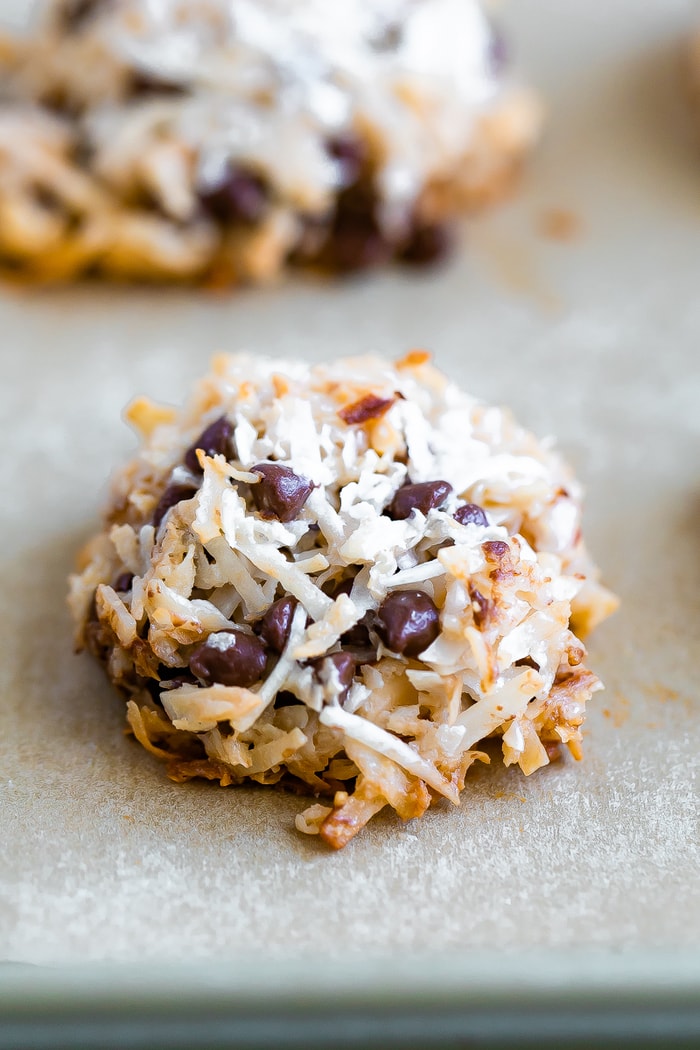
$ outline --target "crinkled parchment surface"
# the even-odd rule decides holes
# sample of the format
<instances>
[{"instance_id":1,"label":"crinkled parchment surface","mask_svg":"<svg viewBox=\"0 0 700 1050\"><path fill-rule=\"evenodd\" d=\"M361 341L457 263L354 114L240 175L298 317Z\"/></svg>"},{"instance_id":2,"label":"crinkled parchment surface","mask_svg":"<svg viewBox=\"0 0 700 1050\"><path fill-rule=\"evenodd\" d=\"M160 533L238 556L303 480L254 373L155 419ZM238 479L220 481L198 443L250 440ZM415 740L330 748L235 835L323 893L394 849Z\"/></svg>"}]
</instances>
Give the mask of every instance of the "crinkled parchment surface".
<instances>
[{"instance_id":1,"label":"crinkled parchment surface","mask_svg":"<svg viewBox=\"0 0 700 1050\"><path fill-rule=\"evenodd\" d=\"M700 355L700 156L687 140L676 93L676 43L692 20L693 5L685 0L622 1L612 7L580 1L522 0L508 12L522 59L551 100L549 133L516 201L469 228L467 256L429 278L395 273L340 286L296 282L277 290L219 298L197 294L85 290L48 294L1 290L2 534L0 605L0 958L23 961L216 957L408 950L691 946L697 940L699 686L693 653L700 630ZM438 805L413 826L382 817L338 856L293 831L300 800L269 791L171 784L160 765L122 734L124 710L91 660L73 656L63 592L75 551L94 527L106 475L134 445L118 413L136 392L178 401L215 350L248 348L315 359L367 351L398 355L415 345L434 348L438 364L469 390L493 402L506 402L537 434L555 434L586 484L588 543L624 606L590 641L590 663L608 686L590 705L585 761L549 767L526 779L514 770L474 768L460 808ZM546 241L537 230L543 211L570 208L580 222L579 236L566 243Z\"/></svg>"}]
</instances>

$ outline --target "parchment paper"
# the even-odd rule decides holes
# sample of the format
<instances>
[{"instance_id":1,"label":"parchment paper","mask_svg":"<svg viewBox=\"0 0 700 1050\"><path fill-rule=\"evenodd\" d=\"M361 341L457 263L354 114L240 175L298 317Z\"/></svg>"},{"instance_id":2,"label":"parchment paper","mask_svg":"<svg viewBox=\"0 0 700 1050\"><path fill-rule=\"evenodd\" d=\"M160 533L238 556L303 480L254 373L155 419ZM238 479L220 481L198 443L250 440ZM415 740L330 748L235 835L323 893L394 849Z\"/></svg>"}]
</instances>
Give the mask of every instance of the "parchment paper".
<instances>
[{"instance_id":1,"label":"parchment paper","mask_svg":"<svg viewBox=\"0 0 700 1050\"><path fill-rule=\"evenodd\" d=\"M693 4L676 0L590 4L587 0L518 0L505 12L522 61L549 99L548 134L514 202L468 226L466 253L445 271L428 277L395 272L338 286L298 279L279 289L217 297L200 293L86 289L61 293L0 292L2 475L0 747L0 959L35 962L275 955L537 948L676 948L698 944L697 786L700 553L700 363L700 158L681 115L676 45L692 22ZM507 403L539 435L554 434L588 486L587 536L609 583L622 597L622 610L590 640L590 662L608 686L590 705L585 760L548 767L529 778L497 767L473 770L459 810L442 804L413 825L380 816L344 853L334 855L292 830L302 800L272 792L171 784L158 763L122 734L124 708L87 656L74 657L63 594L76 550L94 527L107 473L134 445L118 413L136 392L178 401L215 350L244 348L314 359L366 351L395 355L425 345L457 380L488 401ZM573 213L573 238L555 242L541 236L542 215L555 207Z\"/></svg>"}]
</instances>

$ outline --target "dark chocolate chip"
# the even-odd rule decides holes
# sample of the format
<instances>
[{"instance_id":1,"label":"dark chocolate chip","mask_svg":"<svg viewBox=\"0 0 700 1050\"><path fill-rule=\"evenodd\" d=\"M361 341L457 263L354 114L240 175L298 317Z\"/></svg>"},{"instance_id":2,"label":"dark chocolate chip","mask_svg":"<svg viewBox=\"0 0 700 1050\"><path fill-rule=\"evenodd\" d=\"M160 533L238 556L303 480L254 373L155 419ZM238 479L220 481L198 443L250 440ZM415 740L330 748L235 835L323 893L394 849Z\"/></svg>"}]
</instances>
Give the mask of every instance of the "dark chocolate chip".
<instances>
[{"instance_id":1,"label":"dark chocolate chip","mask_svg":"<svg viewBox=\"0 0 700 1050\"><path fill-rule=\"evenodd\" d=\"M261 478L259 483L251 486L252 499L263 517L277 519L282 522L289 522L295 519L305 504L314 486L310 480L297 474L288 467L272 463L260 463L251 468L252 472L259 474Z\"/></svg>"},{"instance_id":2,"label":"dark chocolate chip","mask_svg":"<svg viewBox=\"0 0 700 1050\"><path fill-rule=\"evenodd\" d=\"M403 26L398 22L392 21L383 26L381 32L370 41L371 45L376 52L384 53L395 51L400 47L403 39Z\"/></svg>"},{"instance_id":3,"label":"dark chocolate chip","mask_svg":"<svg viewBox=\"0 0 700 1050\"><path fill-rule=\"evenodd\" d=\"M344 652L340 652L319 658L310 663L319 678L327 681L328 677L331 672L331 664L335 669L341 689L339 699L344 699L353 681L355 670L355 660L351 654Z\"/></svg>"},{"instance_id":4,"label":"dark chocolate chip","mask_svg":"<svg viewBox=\"0 0 700 1050\"><path fill-rule=\"evenodd\" d=\"M362 650L368 650L373 648L368 628L368 623L363 622L364 618L356 624L341 636L340 641L343 648L350 648Z\"/></svg>"},{"instance_id":5,"label":"dark chocolate chip","mask_svg":"<svg viewBox=\"0 0 700 1050\"><path fill-rule=\"evenodd\" d=\"M340 642L344 650L348 649L357 650L353 655L357 662L366 662L376 656L376 647L372 642L369 632L369 628L373 621L372 613L366 613L358 622L341 636ZM334 582L327 592L334 600L341 594L350 595L355 578L347 578L339 583Z\"/></svg>"},{"instance_id":6,"label":"dark chocolate chip","mask_svg":"<svg viewBox=\"0 0 700 1050\"><path fill-rule=\"evenodd\" d=\"M472 503L468 503L461 506L455 511L453 516L456 521L463 525L470 524L475 524L481 526L487 526L489 523L485 511L479 506Z\"/></svg>"},{"instance_id":7,"label":"dark chocolate chip","mask_svg":"<svg viewBox=\"0 0 700 1050\"><path fill-rule=\"evenodd\" d=\"M64 0L58 11L59 26L62 30L73 32L81 30L105 5L105 0Z\"/></svg>"},{"instance_id":8,"label":"dark chocolate chip","mask_svg":"<svg viewBox=\"0 0 700 1050\"><path fill-rule=\"evenodd\" d=\"M194 473L202 473L196 453L199 448L208 456L213 456L217 454L221 454L228 458L232 436L234 431L233 426L225 415L217 419L206 428L187 451L184 458L185 465Z\"/></svg>"},{"instance_id":9,"label":"dark chocolate chip","mask_svg":"<svg viewBox=\"0 0 700 1050\"><path fill-rule=\"evenodd\" d=\"M217 683L229 686L247 687L258 681L264 673L266 662L266 653L264 644L257 637L236 629L211 634L207 641L196 646L190 658L189 665L191 671L206 685Z\"/></svg>"},{"instance_id":10,"label":"dark chocolate chip","mask_svg":"<svg viewBox=\"0 0 700 1050\"><path fill-rule=\"evenodd\" d=\"M273 603L266 612L259 623L259 632L264 641L277 653L282 652L288 640L295 611L298 605L298 600L291 596L285 596Z\"/></svg>"},{"instance_id":11,"label":"dark chocolate chip","mask_svg":"<svg viewBox=\"0 0 700 1050\"><path fill-rule=\"evenodd\" d=\"M385 645L390 651L410 657L416 657L435 641L439 633L439 613L432 599L422 591L411 590L391 593L384 601L377 612L376 629Z\"/></svg>"},{"instance_id":12,"label":"dark chocolate chip","mask_svg":"<svg viewBox=\"0 0 700 1050\"><path fill-rule=\"evenodd\" d=\"M499 24L490 18L490 36L488 50L488 54L490 69L493 76L498 77L502 75L509 64L510 58L508 43L502 29Z\"/></svg>"},{"instance_id":13,"label":"dark chocolate chip","mask_svg":"<svg viewBox=\"0 0 700 1050\"><path fill-rule=\"evenodd\" d=\"M192 498L197 491L196 487L190 484L171 484L164 491L155 509L152 521L157 530L163 519L169 510L183 500L188 500Z\"/></svg>"},{"instance_id":14,"label":"dark chocolate chip","mask_svg":"<svg viewBox=\"0 0 700 1050\"><path fill-rule=\"evenodd\" d=\"M328 141L327 146L328 153L337 161L340 169L341 185L347 187L356 183L362 171L367 159L367 153L364 143L353 135L342 135Z\"/></svg>"},{"instance_id":15,"label":"dark chocolate chip","mask_svg":"<svg viewBox=\"0 0 700 1050\"><path fill-rule=\"evenodd\" d=\"M114 590L119 593L127 593L131 588L132 582L134 578L134 574L130 572L123 572L118 576L114 582L113 587Z\"/></svg>"},{"instance_id":16,"label":"dark chocolate chip","mask_svg":"<svg viewBox=\"0 0 700 1050\"><path fill-rule=\"evenodd\" d=\"M200 191L200 200L205 209L215 218L223 223L238 223L248 225L253 225L260 221L268 205L269 193L266 183L258 174L240 167L229 167L221 182L216 186Z\"/></svg>"},{"instance_id":17,"label":"dark chocolate chip","mask_svg":"<svg viewBox=\"0 0 700 1050\"><path fill-rule=\"evenodd\" d=\"M363 270L383 264L391 258L392 248L382 235L374 218L351 210L346 211L340 210L336 217L330 241L330 263L337 271L350 273Z\"/></svg>"},{"instance_id":18,"label":"dark chocolate chip","mask_svg":"<svg viewBox=\"0 0 700 1050\"><path fill-rule=\"evenodd\" d=\"M452 486L444 480L438 480L404 485L397 491L387 511L388 515L395 520L406 520L415 509L426 515L432 509L439 508L445 501L452 491Z\"/></svg>"},{"instance_id":19,"label":"dark chocolate chip","mask_svg":"<svg viewBox=\"0 0 700 1050\"><path fill-rule=\"evenodd\" d=\"M452 230L444 224L416 224L412 230L408 240L403 247L399 255L400 260L408 265L419 266L431 265L448 257L452 252L454 245L454 238Z\"/></svg>"}]
</instances>

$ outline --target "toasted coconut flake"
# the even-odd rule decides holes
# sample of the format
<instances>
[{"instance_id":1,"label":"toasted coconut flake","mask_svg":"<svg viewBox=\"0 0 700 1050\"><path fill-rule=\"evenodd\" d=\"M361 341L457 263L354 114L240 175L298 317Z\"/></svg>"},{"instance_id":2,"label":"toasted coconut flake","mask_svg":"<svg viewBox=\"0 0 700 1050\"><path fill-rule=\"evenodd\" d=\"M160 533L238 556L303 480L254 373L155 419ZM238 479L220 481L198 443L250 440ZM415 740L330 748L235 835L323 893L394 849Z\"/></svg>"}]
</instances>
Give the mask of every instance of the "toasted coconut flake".
<instances>
[{"instance_id":1,"label":"toasted coconut flake","mask_svg":"<svg viewBox=\"0 0 700 1050\"><path fill-rule=\"evenodd\" d=\"M146 709L141 709L134 700L127 701L127 721L134 735L140 744L148 751L159 758L167 759L171 757L168 750L158 746L153 743L146 720Z\"/></svg>"},{"instance_id":2,"label":"toasted coconut flake","mask_svg":"<svg viewBox=\"0 0 700 1050\"><path fill-rule=\"evenodd\" d=\"M132 645L136 638L136 621L112 587L102 584L96 588L96 612L99 619L107 623L122 646L127 649Z\"/></svg>"},{"instance_id":3,"label":"toasted coconut flake","mask_svg":"<svg viewBox=\"0 0 700 1050\"><path fill-rule=\"evenodd\" d=\"M203 732L211 730L220 722L228 721L236 728L241 728L240 724L250 712L257 709L259 705L259 698L257 694L245 688L217 684L206 687L200 687L187 685L161 693L161 701L175 728L193 732Z\"/></svg>"},{"instance_id":4,"label":"toasted coconut flake","mask_svg":"<svg viewBox=\"0 0 700 1050\"><path fill-rule=\"evenodd\" d=\"M538 691L542 683L540 675L529 669L513 678L501 680L489 693L471 706L459 717L458 722L465 730L463 745L465 749L470 747L489 736L500 726L523 713L529 702Z\"/></svg>"},{"instance_id":5,"label":"toasted coconut flake","mask_svg":"<svg viewBox=\"0 0 700 1050\"><path fill-rule=\"evenodd\" d=\"M338 414L345 423L349 425L362 424L382 417L394 403L395 398L383 398L370 393L340 410Z\"/></svg>"},{"instance_id":6,"label":"toasted coconut flake","mask_svg":"<svg viewBox=\"0 0 700 1050\"><path fill-rule=\"evenodd\" d=\"M304 834L311 835L318 835L322 825L327 816L333 812L333 808L320 804L314 804L295 816L295 825L298 831Z\"/></svg>"},{"instance_id":7,"label":"toasted coconut flake","mask_svg":"<svg viewBox=\"0 0 700 1050\"><path fill-rule=\"evenodd\" d=\"M342 730L348 740L353 740L366 746L392 760L402 768L422 779L438 792L457 804L458 796L454 785L443 778L433 764L421 758L419 754L401 740L365 719L349 713L338 706L328 706L323 709L320 715L322 724Z\"/></svg>"},{"instance_id":8,"label":"toasted coconut flake","mask_svg":"<svg viewBox=\"0 0 700 1050\"><path fill-rule=\"evenodd\" d=\"M372 783L359 787L340 808L333 810L321 824L319 834L328 845L337 850L345 847L355 835L359 833L372 817L387 805L387 801Z\"/></svg>"},{"instance_id":9,"label":"toasted coconut flake","mask_svg":"<svg viewBox=\"0 0 700 1050\"><path fill-rule=\"evenodd\" d=\"M324 617L311 625L307 628L304 642L296 647L293 654L295 660L304 660L319 656L326 652L339 640L340 636L354 626L364 611L358 609L356 605L348 595L341 594L332 604Z\"/></svg>"},{"instance_id":10,"label":"toasted coconut flake","mask_svg":"<svg viewBox=\"0 0 700 1050\"><path fill-rule=\"evenodd\" d=\"M142 396L133 400L127 407L124 414L126 419L137 431L142 438L147 439L151 437L156 429L162 426L171 424L177 419L177 410L173 407L158 404L146 397Z\"/></svg>"},{"instance_id":11,"label":"toasted coconut flake","mask_svg":"<svg viewBox=\"0 0 700 1050\"><path fill-rule=\"evenodd\" d=\"M276 773L284 763L289 761L307 742L307 737L300 729L295 728L286 733L281 733L274 739L266 743L253 746L246 756L247 760L244 771L247 775L260 774L269 772Z\"/></svg>"}]
</instances>

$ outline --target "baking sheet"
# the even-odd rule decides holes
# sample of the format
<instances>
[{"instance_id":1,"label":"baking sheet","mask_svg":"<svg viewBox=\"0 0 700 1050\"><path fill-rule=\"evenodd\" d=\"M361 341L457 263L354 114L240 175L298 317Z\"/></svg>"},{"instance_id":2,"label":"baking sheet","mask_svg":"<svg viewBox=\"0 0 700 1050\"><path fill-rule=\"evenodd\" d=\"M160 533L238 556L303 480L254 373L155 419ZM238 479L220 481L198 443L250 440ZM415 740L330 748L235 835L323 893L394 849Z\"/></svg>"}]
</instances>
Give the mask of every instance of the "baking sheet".
<instances>
[{"instance_id":1,"label":"baking sheet","mask_svg":"<svg viewBox=\"0 0 700 1050\"><path fill-rule=\"evenodd\" d=\"M700 577L698 440L700 424L700 155L690 140L678 96L677 44L695 14L693 3L670 0L590 4L587 0L514 0L502 14L550 107L548 133L515 201L468 226L467 251L445 270L429 277L393 272L336 286L298 279L279 289L216 297L198 293L85 289L55 294L0 290L2 457L0 832L0 958L16 962L169 961L348 957L353 952L416 953L625 949L649 954L698 946L698 645ZM433 349L439 365L485 400L507 403L539 435L554 434L587 485L587 538L623 608L590 639L590 663L608 686L590 705L585 760L548 767L529 778L498 767L472 770L460 809L438 805L420 821L406 825L380 815L346 851L334 855L292 829L301 800L270 791L170 784L159 764L122 734L123 707L88 658L72 655L64 582L77 549L93 528L106 474L134 445L118 414L133 393L179 401L214 351L243 349L315 359L367 351L398 356L415 345ZM543 215L555 207L571 213L579 230L567 241L545 239Z\"/></svg>"}]
</instances>

